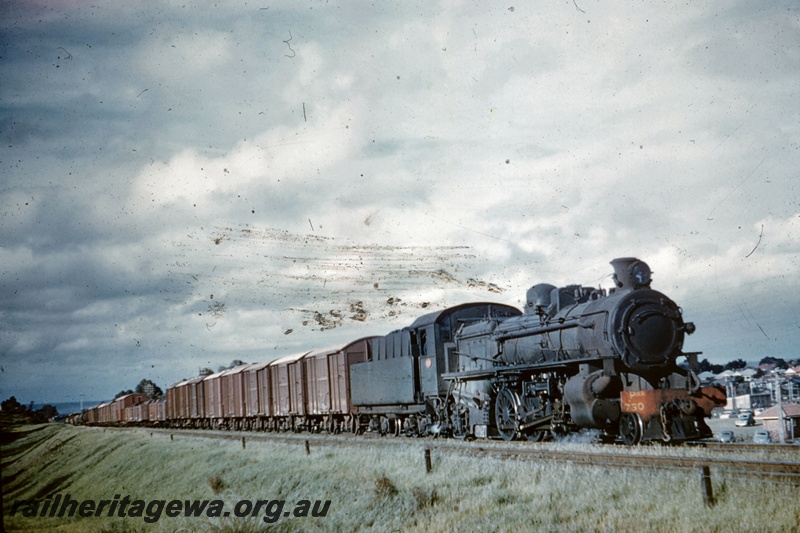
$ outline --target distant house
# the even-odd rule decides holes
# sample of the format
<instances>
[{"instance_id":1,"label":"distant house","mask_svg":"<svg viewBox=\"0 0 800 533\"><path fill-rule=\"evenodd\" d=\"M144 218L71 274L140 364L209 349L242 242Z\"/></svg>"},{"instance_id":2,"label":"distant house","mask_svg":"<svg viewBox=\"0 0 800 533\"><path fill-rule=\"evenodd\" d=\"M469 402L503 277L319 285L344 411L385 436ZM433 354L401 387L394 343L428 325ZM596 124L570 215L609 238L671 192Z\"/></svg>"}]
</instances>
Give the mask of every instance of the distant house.
<instances>
[{"instance_id":1,"label":"distant house","mask_svg":"<svg viewBox=\"0 0 800 533\"><path fill-rule=\"evenodd\" d=\"M721 382L723 382L733 378L737 375L733 370L726 370L716 376L716 379Z\"/></svg>"},{"instance_id":2,"label":"distant house","mask_svg":"<svg viewBox=\"0 0 800 533\"><path fill-rule=\"evenodd\" d=\"M698 373L698 378L700 379L703 384L707 384L712 383L717 381L717 377L714 373L707 371L706 371L699 374Z\"/></svg>"},{"instance_id":3,"label":"distant house","mask_svg":"<svg viewBox=\"0 0 800 533\"><path fill-rule=\"evenodd\" d=\"M771 402L771 391L759 391L750 393L734 395L729 389L726 401L726 405L725 409L728 411L735 411L743 409L754 409L767 407Z\"/></svg>"},{"instance_id":4,"label":"distant house","mask_svg":"<svg viewBox=\"0 0 800 533\"><path fill-rule=\"evenodd\" d=\"M742 377L747 381L748 381L752 380L754 376L758 373L758 370L751 368L745 368L737 372L738 375Z\"/></svg>"},{"instance_id":5,"label":"distant house","mask_svg":"<svg viewBox=\"0 0 800 533\"><path fill-rule=\"evenodd\" d=\"M783 404L782 406L785 429L785 435L787 442L793 442L800 439L800 404ZM780 423L778 417L778 406L776 405L755 416L755 419L762 421L764 428L769 432L773 442L780 442Z\"/></svg>"}]
</instances>

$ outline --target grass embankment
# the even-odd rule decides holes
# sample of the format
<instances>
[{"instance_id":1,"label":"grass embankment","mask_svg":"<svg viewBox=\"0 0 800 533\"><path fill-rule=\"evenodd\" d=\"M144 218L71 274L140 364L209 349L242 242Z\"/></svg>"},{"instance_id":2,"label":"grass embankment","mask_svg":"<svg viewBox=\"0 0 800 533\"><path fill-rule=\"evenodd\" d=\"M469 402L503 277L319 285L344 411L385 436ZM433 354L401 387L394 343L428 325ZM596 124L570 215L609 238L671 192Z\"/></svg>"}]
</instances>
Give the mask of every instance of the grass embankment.
<instances>
[{"instance_id":1,"label":"grass embankment","mask_svg":"<svg viewBox=\"0 0 800 533\"><path fill-rule=\"evenodd\" d=\"M698 473L681 471L633 471L489 458L473 458L451 453L433 451L433 473L426 474L422 451L429 441L407 440L387 446L313 444L307 457L303 444L250 441L244 450L240 442L176 435L173 442L169 435L141 430L119 431L46 425L21 427L3 440L2 461L5 525L8 530L103 531L258 531L268 527L280 531L370 531L797 531L800 515L797 486L714 476L714 491L718 502L712 509L704 506ZM224 500L229 517L167 517L165 510L156 523L146 523L142 517L119 516L42 518L9 515L15 500L47 498L55 494L69 494L73 500L108 500L129 495L131 500ZM232 513L237 500L287 500L283 511L293 511L298 500L332 500L326 517L281 517L272 525L264 524L264 507L257 517L237 518Z\"/></svg>"}]
</instances>

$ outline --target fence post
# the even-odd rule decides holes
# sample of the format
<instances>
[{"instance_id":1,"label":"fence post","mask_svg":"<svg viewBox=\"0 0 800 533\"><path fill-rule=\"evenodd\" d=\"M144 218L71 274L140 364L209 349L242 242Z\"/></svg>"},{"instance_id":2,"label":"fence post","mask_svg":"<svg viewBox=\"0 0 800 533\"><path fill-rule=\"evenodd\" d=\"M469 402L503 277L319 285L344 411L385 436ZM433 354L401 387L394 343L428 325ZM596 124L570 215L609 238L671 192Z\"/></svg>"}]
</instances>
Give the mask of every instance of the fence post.
<instances>
[{"instance_id":1,"label":"fence post","mask_svg":"<svg viewBox=\"0 0 800 533\"><path fill-rule=\"evenodd\" d=\"M246 441L244 435L241 440L242 444L242 449L246 449Z\"/></svg>"},{"instance_id":2,"label":"fence post","mask_svg":"<svg viewBox=\"0 0 800 533\"><path fill-rule=\"evenodd\" d=\"M309 440L305 440L305 447L306 455L310 455L310 445Z\"/></svg>"},{"instance_id":3,"label":"fence post","mask_svg":"<svg viewBox=\"0 0 800 533\"><path fill-rule=\"evenodd\" d=\"M430 448L425 448L424 453L425 463L426 469L426 473L430 473L432 470L431 456L431 452Z\"/></svg>"},{"instance_id":4,"label":"fence post","mask_svg":"<svg viewBox=\"0 0 800 533\"><path fill-rule=\"evenodd\" d=\"M701 483L703 494L704 502L706 506L711 507L715 504L713 493L710 471L710 467L706 465L701 467Z\"/></svg>"}]
</instances>

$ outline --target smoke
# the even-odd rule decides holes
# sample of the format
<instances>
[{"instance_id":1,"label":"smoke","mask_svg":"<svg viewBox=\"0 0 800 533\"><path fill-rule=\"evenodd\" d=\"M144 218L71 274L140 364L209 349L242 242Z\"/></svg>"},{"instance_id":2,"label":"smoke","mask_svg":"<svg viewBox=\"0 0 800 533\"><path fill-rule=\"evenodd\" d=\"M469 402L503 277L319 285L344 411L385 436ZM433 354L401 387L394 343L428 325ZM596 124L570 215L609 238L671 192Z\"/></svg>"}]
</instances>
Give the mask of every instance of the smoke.
<instances>
[{"instance_id":1,"label":"smoke","mask_svg":"<svg viewBox=\"0 0 800 533\"><path fill-rule=\"evenodd\" d=\"M601 442L601 438L603 434L601 430L595 429L582 429L582 430L561 436L554 436L554 441L558 443L579 444L593 444Z\"/></svg>"}]
</instances>

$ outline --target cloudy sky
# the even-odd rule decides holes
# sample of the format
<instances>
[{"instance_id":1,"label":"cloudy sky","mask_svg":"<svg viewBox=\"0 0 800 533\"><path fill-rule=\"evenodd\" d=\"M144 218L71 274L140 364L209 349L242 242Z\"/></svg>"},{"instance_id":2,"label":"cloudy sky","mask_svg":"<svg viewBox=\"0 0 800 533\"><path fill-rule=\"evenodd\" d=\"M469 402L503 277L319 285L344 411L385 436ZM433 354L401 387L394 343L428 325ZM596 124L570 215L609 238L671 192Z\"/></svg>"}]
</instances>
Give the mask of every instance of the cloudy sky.
<instances>
[{"instance_id":1,"label":"cloudy sky","mask_svg":"<svg viewBox=\"0 0 800 533\"><path fill-rule=\"evenodd\" d=\"M675 299L698 329L684 346L718 364L736 358L798 357L800 265L800 9L796 1L664 3L569 0L503 5L496 2L280 2L0 0L0 396L29 401L103 400L147 377L162 386L236 360L259 361L402 327L429 310L468 301L490 300L521 306L526 288L538 282L609 286L612 258L635 255L652 265L655 287Z\"/></svg>"}]
</instances>

